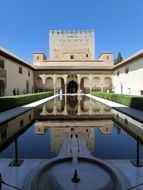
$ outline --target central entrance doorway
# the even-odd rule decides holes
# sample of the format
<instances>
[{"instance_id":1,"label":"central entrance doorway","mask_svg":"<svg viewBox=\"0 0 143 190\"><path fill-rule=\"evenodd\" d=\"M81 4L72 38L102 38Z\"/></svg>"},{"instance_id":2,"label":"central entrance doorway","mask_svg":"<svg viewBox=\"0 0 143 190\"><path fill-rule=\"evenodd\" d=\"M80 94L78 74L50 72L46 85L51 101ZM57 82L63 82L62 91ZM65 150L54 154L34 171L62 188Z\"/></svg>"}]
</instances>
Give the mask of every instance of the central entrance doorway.
<instances>
[{"instance_id":1,"label":"central entrance doorway","mask_svg":"<svg viewBox=\"0 0 143 190\"><path fill-rule=\"evenodd\" d=\"M67 86L67 93L77 93L78 87L76 82L72 80L72 81L69 82Z\"/></svg>"}]
</instances>

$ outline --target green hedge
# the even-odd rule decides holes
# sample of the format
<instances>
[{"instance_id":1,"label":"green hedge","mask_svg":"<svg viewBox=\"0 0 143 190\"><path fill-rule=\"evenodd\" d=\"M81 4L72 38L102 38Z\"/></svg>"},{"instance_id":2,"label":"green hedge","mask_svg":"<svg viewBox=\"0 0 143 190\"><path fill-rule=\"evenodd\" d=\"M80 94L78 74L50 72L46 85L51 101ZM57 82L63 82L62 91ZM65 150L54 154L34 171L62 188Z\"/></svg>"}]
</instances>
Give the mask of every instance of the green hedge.
<instances>
[{"instance_id":1,"label":"green hedge","mask_svg":"<svg viewBox=\"0 0 143 190\"><path fill-rule=\"evenodd\" d=\"M109 93L97 92L92 91L91 94L95 96L100 97L105 99L110 100L114 102L116 102L127 106L133 108L141 110L143 110L143 97L139 96L124 95L122 94Z\"/></svg>"},{"instance_id":2,"label":"green hedge","mask_svg":"<svg viewBox=\"0 0 143 190\"><path fill-rule=\"evenodd\" d=\"M34 102L47 97L53 95L53 93L51 92L43 92L41 93L28 94L24 95L10 96L8 96L0 97L0 112L16 107L24 105L29 103Z\"/></svg>"}]
</instances>

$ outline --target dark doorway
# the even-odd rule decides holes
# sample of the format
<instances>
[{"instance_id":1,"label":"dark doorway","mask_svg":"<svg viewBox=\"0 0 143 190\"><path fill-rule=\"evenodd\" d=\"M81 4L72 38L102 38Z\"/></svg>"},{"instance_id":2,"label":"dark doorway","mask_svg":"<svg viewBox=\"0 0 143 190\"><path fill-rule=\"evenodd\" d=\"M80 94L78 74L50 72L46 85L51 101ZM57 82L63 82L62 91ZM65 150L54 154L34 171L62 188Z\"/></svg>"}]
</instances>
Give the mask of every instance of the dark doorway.
<instances>
[{"instance_id":1,"label":"dark doorway","mask_svg":"<svg viewBox=\"0 0 143 190\"><path fill-rule=\"evenodd\" d=\"M76 107L77 105L78 107L78 101L77 96L67 96L67 105L72 109Z\"/></svg>"},{"instance_id":2,"label":"dark doorway","mask_svg":"<svg viewBox=\"0 0 143 190\"><path fill-rule=\"evenodd\" d=\"M4 96L5 95L4 82L3 80L0 80L0 96Z\"/></svg>"},{"instance_id":3,"label":"dark doorway","mask_svg":"<svg viewBox=\"0 0 143 190\"><path fill-rule=\"evenodd\" d=\"M26 93L29 93L29 81L27 79L26 84Z\"/></svg>"},{"instance_id":4,"label":"dark doorway","mask_svg":"<svg viewBox=\"0 0 143 190\"><path fill-rule=\"evenodd\" d=\"M69 82L67 86L67 93L77 93L77 91L78 87L76 82L72 80L72 81Z\"/></svg>"}]
</instances>

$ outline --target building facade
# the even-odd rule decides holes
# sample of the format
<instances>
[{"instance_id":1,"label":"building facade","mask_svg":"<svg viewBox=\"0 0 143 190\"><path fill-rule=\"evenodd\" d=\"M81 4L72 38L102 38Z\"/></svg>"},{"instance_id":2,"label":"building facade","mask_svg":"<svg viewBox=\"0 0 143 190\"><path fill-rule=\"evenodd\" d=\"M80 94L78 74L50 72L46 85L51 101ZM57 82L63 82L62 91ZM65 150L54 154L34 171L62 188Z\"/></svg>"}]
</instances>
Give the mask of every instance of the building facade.
<instances>
[{"instance_id":1,"label":"building facade","mask_svg":"<svg viewBox=\"0 0 143 190\"><path fill-rule=\"evenodd\" d=\"M53 90L54 92L62 90L63 93L90 93L91 90L104 91L112 91L113 86L112 82L113 70L112 72L113 62L113 54L109 52L101 54L101 55L97 60L95 57L95 35L93 30L89 31L49 31L49 61L43 53L34 53L33 58L33 65L36 70L34 80L36 90L40 91L47 90Z\"/></svg>"},{"instance_id":2,"label":"building facade","mask_svg":"<svg viewBox=\"0 0 143 190\"><path fill-rule=\"evenodd\" d=\"M30 93L34 92L33 81L34 72L34 68L30 65L25 62L16 56L6 50L2 48L0 48L0 96L7 95L19 94Z\"/></svg>"},{"instance_id":3,"label":"building facade","mask_svg":"<svg viewBox=\"0 0 143 190\"><path fill-rule=\"evenodd\" d=\"M143 50L141 50L127 59L123 61L117 65L113 68L114 72L113 77L114 89L116 93L123 94L139 95L143 95Z\"/></svg>"},{"instance_id":4,"label":"building facade","mask_svg":"<svg viewBox=\"0 0 143 190\"><path fill-rule=\"evenodd\" d=\"M113 65L113 54L109 52L102 53L98 58L96 58L95 45L95 32L92 30L78 31L67 31L55 30L49 32L49 59L47 59L46 55L40 52L33 53L33 65L28 64L16 56L4 49L0 47L0 96L6 95L10 95L14 94L14 88L17 95L18 94L46 91L54 91L54 93L90 93L93 89L94 91L111 92L119 93L123 94L140 95L143 93L143 50L133 55L127 59L116 65Z\"/></svg>"}]
</instances>

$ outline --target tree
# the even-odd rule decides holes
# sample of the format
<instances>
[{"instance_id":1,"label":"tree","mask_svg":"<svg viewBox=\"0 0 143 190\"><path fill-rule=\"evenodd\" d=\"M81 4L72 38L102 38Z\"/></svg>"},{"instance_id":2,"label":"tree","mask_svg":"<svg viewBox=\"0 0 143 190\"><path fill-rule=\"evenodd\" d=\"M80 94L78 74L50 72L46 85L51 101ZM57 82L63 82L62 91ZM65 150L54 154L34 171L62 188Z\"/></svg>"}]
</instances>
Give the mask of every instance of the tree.
<instances>
[{"instance_id":1,"label":"tree","mask_svg":"<svg viewBox=\"0 0 143 190\"><path fill-rule=\"evenodd\" d=\"M114 61L114 65L118 64L117 63L117 59L115 57Z\"/></svg>"},{"instance_id":2,"label":"tree","mask_svg":"<svg viewBox=\"0 0 143 190\"><path fill-rule=\"evenodd\" d=\"M114 63L115 65L123 61L123 56L122 58L121 52L119 52L117 57L114 61Z\"/></svg>"}]
</instances>

